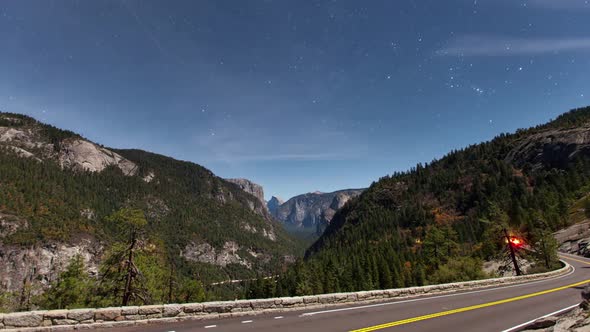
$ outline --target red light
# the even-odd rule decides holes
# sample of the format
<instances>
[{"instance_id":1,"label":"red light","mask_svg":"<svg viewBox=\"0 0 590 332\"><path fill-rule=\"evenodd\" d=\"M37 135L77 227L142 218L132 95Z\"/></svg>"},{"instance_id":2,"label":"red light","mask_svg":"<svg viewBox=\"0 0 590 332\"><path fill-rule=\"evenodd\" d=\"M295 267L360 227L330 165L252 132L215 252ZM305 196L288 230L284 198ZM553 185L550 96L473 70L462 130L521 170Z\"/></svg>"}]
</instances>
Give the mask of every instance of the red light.
<instances>
[{"instance_id":1,"label":"red light","mask_svg":"<svg viewBox=\"0 0 590 332\"><path fill-rule=\"evenodd\" d=\"M510 240L511 244L516 247L520 247L524 244L523 243L520 239L515 237L511 237Z\"/></svg>"}]
</instances>

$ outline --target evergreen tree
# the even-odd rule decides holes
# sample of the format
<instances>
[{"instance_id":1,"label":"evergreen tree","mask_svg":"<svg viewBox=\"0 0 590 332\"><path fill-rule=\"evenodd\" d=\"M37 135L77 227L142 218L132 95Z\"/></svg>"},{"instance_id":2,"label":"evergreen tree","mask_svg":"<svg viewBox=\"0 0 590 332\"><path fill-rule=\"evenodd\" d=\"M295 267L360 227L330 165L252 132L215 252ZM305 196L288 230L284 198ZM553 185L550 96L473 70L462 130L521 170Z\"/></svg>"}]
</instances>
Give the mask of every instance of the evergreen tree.
<instances>
[{"instance_id":1,"label":"evergreen tree","mask_svg":"<svg viewBox=\"0 0 590 332\"><path fill-rule=\"evenodd\" d=\"M85 267L83 259L80 255L76 255L71 260L65 271L61 273L57 279L43 295L42 307L48 309L67 309L88 307L93 287L93 280L89 277Z\"/></svg>"},{"instance_id":2,"label":"evergreen tree","mask_svg":"<svg viewBox=\"0 0 590 332\"><path fill-rule=\"evenodd\" d=\"M120 296L121 300L121 305L125 306L134 300L138 300L142 303L147 303L151 301L149 294L143 283L145 279L143 275L137 266L137 251L140 250L138 243L144 233L144 229L147 224L143 211L136 209L128 208L124 208L111 215L108 219L118 231L123 241L118 244L113 245L111 250L103 266L102 277L104 284L109 284L112 294L116 297Z\"/></svg>"},{"instance_id":3,"label":"evergreen tree","mask_svg":"<svg viewBox=\"0 0 590 332\"><path fill-rule=\"evenodd\" d=\"M536 264L542 266L547 270L553 269L559 266L559 259L557 253L558 244L551 230L547 228L547 224L541 220L536 221L537 226L532 232L530 239L531 243L530 244Z\"/></svg>"}]
</instances>

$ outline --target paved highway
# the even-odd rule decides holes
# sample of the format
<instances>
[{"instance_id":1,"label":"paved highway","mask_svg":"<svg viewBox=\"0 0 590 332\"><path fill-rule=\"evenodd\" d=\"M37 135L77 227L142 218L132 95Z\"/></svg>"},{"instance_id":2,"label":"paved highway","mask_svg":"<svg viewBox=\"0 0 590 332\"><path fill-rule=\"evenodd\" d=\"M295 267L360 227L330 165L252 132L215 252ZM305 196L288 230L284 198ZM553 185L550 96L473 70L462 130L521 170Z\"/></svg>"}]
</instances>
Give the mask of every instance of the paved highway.
<instances>
[{"instance_id":1,"label":"paved highway","mask_svg":"<svg viewBox=\"0 0 590 332\"><path fill-rule=\"evenodd\" d=\"M524 324L537 318L575 306L581 302L580 292L584 285L590 282L590 259L569 255L562 255L562 259L571 264L576 270L566 275L552 279L511 286L499 287L439 296L429 296L408 300L392 301L369 305L358 305L338 307L317 311L295 311L265 315L215 320L185 322L161 325L151 325L132 328L112 329L109 331L126 332L136 331L159 332L173 331L177 332L200 331L214 332L255 331L352 331L356 332L387 331L516 331Z\"/></svg>"}]
</instances>

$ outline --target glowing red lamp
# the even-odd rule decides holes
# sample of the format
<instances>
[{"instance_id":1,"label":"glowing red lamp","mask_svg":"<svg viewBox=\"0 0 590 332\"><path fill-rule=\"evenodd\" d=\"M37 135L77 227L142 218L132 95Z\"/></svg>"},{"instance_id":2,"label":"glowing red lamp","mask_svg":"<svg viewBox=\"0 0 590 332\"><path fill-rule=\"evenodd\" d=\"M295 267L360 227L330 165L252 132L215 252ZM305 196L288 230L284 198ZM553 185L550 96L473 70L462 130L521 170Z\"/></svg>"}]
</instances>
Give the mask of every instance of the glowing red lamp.
<instances>
[{"instance_id":1,"label":"glowing red lamp","mask_svg":"<svg viewBox=\"0 0 590 332\"><path fill-rule=\"evenodd\" d=\"M516 237L511 237L510 240L511 245L514 247L518 248L522 247L524 243L520 238Z\"/></svg>"}]
</instances>

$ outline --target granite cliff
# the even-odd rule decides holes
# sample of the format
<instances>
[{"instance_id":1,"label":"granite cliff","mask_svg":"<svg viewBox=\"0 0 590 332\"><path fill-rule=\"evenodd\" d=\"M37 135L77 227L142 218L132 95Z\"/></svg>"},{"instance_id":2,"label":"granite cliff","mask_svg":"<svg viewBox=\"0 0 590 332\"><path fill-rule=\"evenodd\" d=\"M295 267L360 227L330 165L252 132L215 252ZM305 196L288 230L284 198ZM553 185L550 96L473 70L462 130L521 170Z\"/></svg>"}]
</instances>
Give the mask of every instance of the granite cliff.
<instances>
[{"instance_id":1,"label":"granite cliff","mask_svg":"<svg viewBox=\"0 0 590 332\"><path fill-rule=\"evenodd\" d=\"M303 229L307 230L316 231L318 226L323 227L328 224L336 212L341 208L351 199L356 197L362 193L364 189L349 189L328 193L314 192L296 196L275 208L273 206L273 216L285 224L289 228Z\"/></svg>"}]
</instances>

